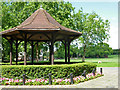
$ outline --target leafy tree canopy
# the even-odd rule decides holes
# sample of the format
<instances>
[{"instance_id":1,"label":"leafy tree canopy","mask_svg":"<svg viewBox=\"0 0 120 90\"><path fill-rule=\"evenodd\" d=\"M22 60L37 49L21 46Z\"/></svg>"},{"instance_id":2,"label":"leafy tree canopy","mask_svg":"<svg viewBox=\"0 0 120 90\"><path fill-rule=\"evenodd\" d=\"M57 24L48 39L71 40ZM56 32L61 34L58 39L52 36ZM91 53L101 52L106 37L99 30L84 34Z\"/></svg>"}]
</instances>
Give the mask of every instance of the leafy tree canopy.
<instances>
[{"instance_id":1,"label":"leafy tree canopy","mask_svg":"<svg viewBox=\"0 0 120 90\"><path fill-rule=\"evenodd\" d=\"M86 47L87 47L92 44L95 44L100 43L107 39L107 40L109 39L109 35L110 23L108 20L103 20L99 15L94 12L90 13L83 13L82 7L81 10L77 11L79 12L75 14L74 13L75 21L76 30L82 32L82 36L79 38L81 41L83 45L83 62L84 62L86 51Z\"/></svg>"}]
</instances>

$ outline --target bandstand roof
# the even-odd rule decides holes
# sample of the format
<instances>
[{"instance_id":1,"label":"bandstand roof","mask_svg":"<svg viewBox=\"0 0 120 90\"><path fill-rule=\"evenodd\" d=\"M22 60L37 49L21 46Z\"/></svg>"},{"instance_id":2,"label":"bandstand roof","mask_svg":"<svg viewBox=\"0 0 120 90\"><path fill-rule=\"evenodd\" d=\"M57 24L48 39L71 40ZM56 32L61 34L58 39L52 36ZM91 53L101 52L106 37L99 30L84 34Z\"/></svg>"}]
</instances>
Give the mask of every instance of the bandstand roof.
<instances>
[{"instance_id":1,"label":"bandstand roof","mask_svg":"<svg viewBox=\"0 0 120 90\"><path fill-rule=\"evenodd\" d=\"M70 40L73 40L77 38L83 34L80 32L78 32L74 30L72 30L61 25L48 13L43 9L41 8L37 10L29 17L22 23L18 26L11 29L0 32L0 36L1 34L2 36L8 38L6 39L11 39L24 40L25 34L27 34L27 39L30 41L49 41L52 37L51 33L52 34L53 34L55 38L55 41L65 40L64 39L69 37Z\"/></svg>"}]
</instances>

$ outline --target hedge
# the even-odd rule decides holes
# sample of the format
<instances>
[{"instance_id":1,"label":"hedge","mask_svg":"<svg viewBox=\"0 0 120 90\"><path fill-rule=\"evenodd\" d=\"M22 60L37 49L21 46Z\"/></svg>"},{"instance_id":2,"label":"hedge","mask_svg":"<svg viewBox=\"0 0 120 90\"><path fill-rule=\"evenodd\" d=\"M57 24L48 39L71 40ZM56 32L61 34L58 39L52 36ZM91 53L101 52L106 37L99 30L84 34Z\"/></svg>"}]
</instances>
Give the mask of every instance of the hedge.
<instances>
[{"instance_id":1,"label":"hedge","mask_svg":"<svg viewBox=\"0 0 120 90\"><path fill-rule=\"evenodd\" d=\"M90 63L77 63L75 64L70 64L54 65L25 65L27 66L21 65L11 65L13 66L7 65L2 65L2 74L0 74L4 77L11 78L19 77L23 75L24 74L33 78L38 78L46 76L50 73L56 78L63 78L68 76L69 75L71 74L69 73L73 73L74 76L78 76L81 75L84 70L86 70L87 73L93 72L91 71L95 68L96 70L96 64Z\"/></svg>"}]
</instances>

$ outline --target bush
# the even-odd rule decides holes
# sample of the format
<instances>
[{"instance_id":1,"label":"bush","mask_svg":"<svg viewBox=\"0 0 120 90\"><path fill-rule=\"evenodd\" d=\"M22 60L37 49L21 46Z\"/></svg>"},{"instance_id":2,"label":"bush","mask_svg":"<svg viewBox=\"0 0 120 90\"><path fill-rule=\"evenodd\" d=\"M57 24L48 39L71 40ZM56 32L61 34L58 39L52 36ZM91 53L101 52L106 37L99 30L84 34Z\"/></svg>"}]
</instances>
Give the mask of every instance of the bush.
<instances>
[{"instance_id":1,"label":"bush","mask_svg":"<svg viewBox=\"0 0 120 90\"><path fill-rule=\"evenodd\" d=\"M110 56L113 52L112 48L110 47L109 46L107 43L99 43L96 45L91 45L86 47L86 56L84 57L89 58L101 58L108 57L109 54ZM83 56L83 47L81 47L80 52L82 55L80 56Z\"/></svg>"},{"instance_id":2,"label":"bush","mask_svg":"<svg viewBox=\"0 0 120 90\"><path fill-rule=\"evenodd\" d=\"M119 55L120 53L120 49L113 49L113 55Z\"/></svg>"},{"instance_id":3,"label":"bush","mask_svg":"<svg viewBox=\"0 0 120 90\"><path fill-rule=\"evenodd\" d=\"M69 73L73 73L74 77L75 76L81 75L84 70L86 70L87 73L90 73L95 67L96 69L96 65L92 63L78 63L76 64L72 64L56 65L39 65L41 66L37 65L27 65L25 66L21 65L23 66L19 65L15 65L9 66L11 65L2 65L2 75L3 77L12 78L18 77L23 75L24 74L33 78L37 78L46 76L50 73L56 78L63 78L68 76L69 75L71 74Z\"/></svg>"}]
</instances>

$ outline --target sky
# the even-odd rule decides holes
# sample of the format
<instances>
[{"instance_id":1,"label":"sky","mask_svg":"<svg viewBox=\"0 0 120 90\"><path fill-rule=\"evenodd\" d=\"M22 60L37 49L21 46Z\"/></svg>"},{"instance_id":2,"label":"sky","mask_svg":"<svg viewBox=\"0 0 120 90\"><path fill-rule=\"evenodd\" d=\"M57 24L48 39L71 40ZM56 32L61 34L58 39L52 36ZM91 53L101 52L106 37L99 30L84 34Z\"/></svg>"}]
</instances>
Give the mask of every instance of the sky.
<instances>
[{"instance_id":1,"label":"sky","mask_svg":"<svg viewBox=\"0 0 120 90\"><path fill-rule=\"evenodd\" d=\"M74 1L70 0L69 2L71 3L74 8L75 6L75 12L79 12L77 11L82 7L84 12L86 13L90 13L94 11L95 12L101 17L105 20L108 19L110 22L110 37L108 43L107 41L103 41L109 44L111 48L112 47L114 49L118 49L118 4L117 0L116 0L113 2L114 1L104 2L94 2L96 1L88 2L83 2L76 0Z\"/></svg>"}]
</instances>

